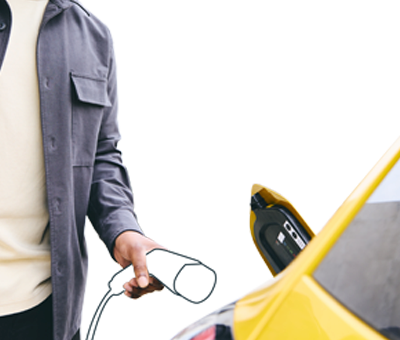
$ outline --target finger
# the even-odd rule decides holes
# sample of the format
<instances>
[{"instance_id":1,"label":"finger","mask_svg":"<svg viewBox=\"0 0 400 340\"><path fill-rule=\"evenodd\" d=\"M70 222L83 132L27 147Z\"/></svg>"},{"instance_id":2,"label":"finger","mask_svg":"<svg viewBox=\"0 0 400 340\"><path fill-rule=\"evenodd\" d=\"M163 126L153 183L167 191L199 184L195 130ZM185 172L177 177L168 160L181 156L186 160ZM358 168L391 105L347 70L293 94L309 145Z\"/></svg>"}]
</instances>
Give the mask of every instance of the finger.
<instances>
[{"instance_id":1,"label":"finger","mask_svg":"<svg viewBox=\"0 0 400 340\"><path fill-rule=\"evenodd\" d=\"M130 284L129 283L125 283L123 286L123 288L127 290L127 289L131 290L132 289Z\"/></svg>"},{"instance_id":2,"label":"finger","mask_svg":"<svg viewBox=\"0 0 400 340\"><path fill-rule=\"evenodd\" d=\"M131 291L126 290L125 293L126 296L133 298L138 298L146 294L151 293L157 290L161 290L155 288L150 285L143 289L141 288L133 288L133 290Z\"/></svg>"},{"instance_id":3,"label":"finger","mask_svg":"<svg viewBox=\"0 0 400 340\"><path fill-rule=\"evenodd\" d=\"M147 288L143 289L134 289L133 291L129 291L127 290L123 293L127 296L131 298L136 299L146 294L151 293L158 290L158 291L162 289L157 289L151 288L153 289Z\"/></svg>"},{"instance_id":4,"label":"finger","mask_svg":"<svg viewBox=\"0 0 400 340\"><path fill-rule=\"evenodd\" d=\"M152 280L152 278L150 278L150 280L149 285L145 288L140 288L137 283L133 280L130 281L124 284L123 287L126 290L131 293L134 292L138 293L143 291L148 292L150 292L158 290L158 291L163 289L165 287L158 281ZM133 283L132 285L132 281L134 281Z\"/></svg>"},{"instance_id":5,"label":"finger","mask_svg":"<svg viewBox=\"0 0 400 340\"><path fill-rule=\"evenodd\" d=\"M139 285L137 281L136 277L132 279L127 283L130 285L135 287L139 287Z\"/></svg>"},{"instance_id":6,"label":"finger","mask_svg":"<svg viewBox=\"0 0 400 340\"><path fill-rule=\"evenodd\" d=\"M149 283L149 279L146 262L146 255L143 249L141 248L135 248L135 249L131 257L131 261L134 268L135 276L137 282L139 286L139 287L143 288L147 287Z\"/></svg>"},{"instance_id":7,"label":"finger","mask_svg":"<svg viewBox=\"0 0 400 340\"><path fill-rule=\"evenodd\" d=\"M141 296L140 294L136 294L132 292L125 291L124 293L127 297L135 299L139 298Z\"/></svg>"},{"instance_id":8,"label":"finger","mask_svg":"<svg viewBox=\"0 0 400 340\"><path fill-rule=\"evenodd\" d=\"M142 289L137 282L136 278L134 278L127 282L123 285L124 289L131 293L132 291L133 293L134 289ZM152 291L158 290L161 290L165 287L164 286L159 280L152 276L151 275L149 279L149 283L148 287L150 287L151 285Z\"/></svg>"},{"instance_id":9,"label":"finger","mask_svg":"<svg viewBox=\"0 0 400 340\"><path fill-rule=\"evenodd\" d=\"M157 289L160 290L164 288L164 285L157 279L153 277L150 277L150 283L148 283Z\"/></svg>"},{"instance_id":10,"label":"finger","mask_svg":"<svg viewBox=\"0 0 400 340\"><path fill-rule=\"evenodd\" d=\"M126 291L123 293L129 297L137 296L136 297L140 296L142 291L145 291L142 288L133 286L128 283L127 283L123 286L125 290Z\"/></svg>"},{"instance_id":11,"label":"finger","mask_svg":"<svg viewBox=\"0 0 400 340\"><path fill-rule=\"evenodd\" d=\"M128 283L125 283L123 286L123 288L129 292L133 292L133 289L136 288Z\"/></svg>"}]
</instances>

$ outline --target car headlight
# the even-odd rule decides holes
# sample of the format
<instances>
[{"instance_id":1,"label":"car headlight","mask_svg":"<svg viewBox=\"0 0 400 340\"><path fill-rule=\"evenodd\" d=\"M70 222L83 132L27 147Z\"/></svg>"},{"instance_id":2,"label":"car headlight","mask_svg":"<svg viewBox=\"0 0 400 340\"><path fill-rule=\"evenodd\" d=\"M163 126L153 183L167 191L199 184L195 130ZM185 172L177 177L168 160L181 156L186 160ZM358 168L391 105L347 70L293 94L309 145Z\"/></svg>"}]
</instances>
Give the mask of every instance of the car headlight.
<instances>
[{"instance_id":1,"label":"car headlight","mask_svg":"<svg viewBox=\"0 0 400 340\"><path fill-rule=\"evenodd\" d=\"M234 340L233 335L233 317L235 302L234 302L210 314L191 325L183 330L171 340Z\"/></svg>"}]
</instances>

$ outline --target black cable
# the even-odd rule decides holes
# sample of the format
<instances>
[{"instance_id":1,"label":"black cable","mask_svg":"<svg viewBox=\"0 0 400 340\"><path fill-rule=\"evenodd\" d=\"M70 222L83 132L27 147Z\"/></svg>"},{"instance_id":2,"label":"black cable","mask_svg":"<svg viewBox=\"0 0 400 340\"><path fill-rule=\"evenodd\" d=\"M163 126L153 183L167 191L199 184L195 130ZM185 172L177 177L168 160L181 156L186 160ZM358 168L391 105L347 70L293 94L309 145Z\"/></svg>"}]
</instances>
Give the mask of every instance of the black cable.
<instances>
[{"instance_id":1,"label":"black cable","mask_svg":"<svg viewBox=\"0 0 400 340\"><path fill-rule=\"evenodd\" d=\"M89 323L89 325L86 331L85 340L92 340L96 337L97 327L99 326L101 318L104 314L104 310L110 301L113 297L123 295L126 289L123 289L119 292L116 293L112 291L111 285L114 281L117 276L127 270L131 265L127 266L127 267L120 269L112 275L110 279L107 281L107 285L108 289L104 294L93 313L92 318ZM92 336L89 334L92 333Z\"/></svg>"}]
</instances>

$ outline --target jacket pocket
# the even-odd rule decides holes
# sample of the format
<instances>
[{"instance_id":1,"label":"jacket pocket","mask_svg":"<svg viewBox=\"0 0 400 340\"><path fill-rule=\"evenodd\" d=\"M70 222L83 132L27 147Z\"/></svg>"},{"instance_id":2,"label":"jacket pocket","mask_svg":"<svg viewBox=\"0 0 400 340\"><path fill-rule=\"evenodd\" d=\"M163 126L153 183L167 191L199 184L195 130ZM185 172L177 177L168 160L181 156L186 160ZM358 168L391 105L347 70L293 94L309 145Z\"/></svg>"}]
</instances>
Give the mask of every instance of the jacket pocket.
<instances>
[{"instance_id":1,"label":"jacket pocket","mask_svg":"<svg viewBox=\"0 0 400 340\"><path fill-rule=\"evenodd\" d=\"M71 73L72 101L72 124L73 166L93 166L95 157L96 150L99 131L100 131L104 107L111 107L107 92L107 80L88 76Z\"/></svg>"}]
</instances>

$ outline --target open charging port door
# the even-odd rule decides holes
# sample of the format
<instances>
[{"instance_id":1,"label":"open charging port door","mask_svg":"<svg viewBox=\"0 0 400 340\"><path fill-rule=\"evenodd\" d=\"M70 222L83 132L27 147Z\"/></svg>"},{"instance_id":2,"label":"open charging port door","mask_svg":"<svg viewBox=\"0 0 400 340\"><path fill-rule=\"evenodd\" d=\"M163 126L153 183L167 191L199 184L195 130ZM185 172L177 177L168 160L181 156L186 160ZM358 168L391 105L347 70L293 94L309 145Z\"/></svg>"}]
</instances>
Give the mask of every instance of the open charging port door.
<instances>
[{"instance_id":1,"label":"open charging port door","mask_svg":"<svg viewBox=\"0 0 400 340\"><path fill-rule=\"evenodd\" d=\"M252 236L257 248L271 272L275 276L286 268L298 255L306 246L315 235L300 215L294 208L291 203L282 196L272 190L256 184L252 187L250 225Z\"/></svg>"}]
</instances>

